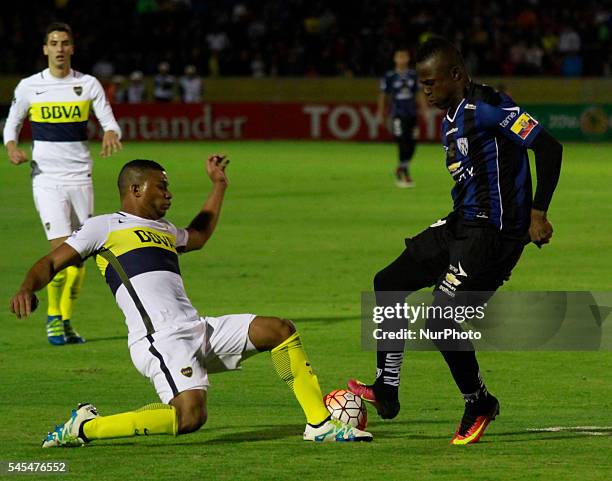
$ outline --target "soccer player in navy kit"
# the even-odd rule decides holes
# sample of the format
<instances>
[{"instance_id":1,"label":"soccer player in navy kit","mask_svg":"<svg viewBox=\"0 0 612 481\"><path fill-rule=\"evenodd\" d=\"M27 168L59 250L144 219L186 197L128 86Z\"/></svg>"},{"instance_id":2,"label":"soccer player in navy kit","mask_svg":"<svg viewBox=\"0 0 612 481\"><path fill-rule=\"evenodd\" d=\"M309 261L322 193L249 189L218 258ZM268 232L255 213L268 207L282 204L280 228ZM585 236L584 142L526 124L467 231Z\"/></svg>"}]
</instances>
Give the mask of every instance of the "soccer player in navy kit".
<instances>
[{"instance_id":1,"label":"soccer player in navy kit","mask_svg":"<svg viewBox=\"0 0 612 481\"><path fill-rule=\"evenodd\" d=\"M388 101L391 106L390 113L392 121L392 132L399 148L399 164L396 170L396 182L399 187L405 188L415 186L409 171L410 162L415 152L416 142L414 135L414 131L417 125L417 103L420 110L426 108L425 102L422 96L418 91L416 73L413 69L409 69L410 55L407 49L402 48L395 50L394 57L395 69L387 72L380 82L380 93L378 98L376 118L379 124L383 124Z\"/></svg>"},{"instance_id":2,"label":"soccer player in navy kit","mask_svg":"<svg viewBox=\"0 0 612 481\"><path fill-rule=\"evenodd\" d=\"M374 281L377 304L385 306L403 303L407 295L425 287L434 286L434 306L452 306L477 292L487 291L490 295L508 279L526 244L533 242L540 247L550 241L554 229L547 219L547 211L560 174L562 147L537 121L515 104L509 96L486 86L473 83L469 77L460 53L445 39L434 37L420 47L416 57L419 82L429 103L447 111L442 127L442 141L446 154L446 166L455 183L452 193L454 207L451 213L414 237L406 240L406 248L396 260L376 274ZM464 415L452 439L451 444L477 443L490 421L499 413L499 402L485 387L473 347L469 341L433 341L441 352L465 401ZM377 355L377 377L372 386L350 379L349 389L375 405L382 418L395 418L400 408L398 393L404 341L394 341L392 347L379 345ZM461 328L453 319L427 319L427 328L436 330ZM537 188L533 196L527 148L535 153ZM488 298L480 296L475 302L481 306ZM390 319L387 327L399 323L398 319Z\"/></svg>"}]
</instances>

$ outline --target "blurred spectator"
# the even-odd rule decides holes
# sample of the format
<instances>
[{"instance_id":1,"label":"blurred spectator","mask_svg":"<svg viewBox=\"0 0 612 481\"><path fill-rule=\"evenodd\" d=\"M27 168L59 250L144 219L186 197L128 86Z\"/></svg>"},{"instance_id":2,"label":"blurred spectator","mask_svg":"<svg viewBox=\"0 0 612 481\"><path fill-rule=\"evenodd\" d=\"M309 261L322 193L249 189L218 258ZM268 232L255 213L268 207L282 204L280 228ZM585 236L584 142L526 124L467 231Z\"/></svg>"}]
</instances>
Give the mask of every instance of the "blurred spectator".
<instances>
[{"instance_id":1,"label":"blurred spectator","mask_svg":"<svg viewBox=\"0 0 612 481\"><path fill-rule=\"evenodd\" d=\"M558 50L563 54L571 54L579 52L581 47L581 41L580 37L576 31L572 27L568 26L564 26L561 32L559 37Z\"/></svg>"},{"instance_id":2,"label":"blurred spectator","mask_svg":"<svg viewBox=\"0 0 612 481\"><path fill-rule=\"evenodd\" d=\"M125 73L142 64L146 75L155 75L158 59L169 59L177 65L195 64L205 75L292 76L348 75L377 76L384 72L398 43L414 48L432 34L442 35L454 41L463 52L474 75L556 75L576 70L577 62L583 75L612 75L611 6L608 0L531 0L518 4L512 0L493 0L469 3L452 0L359 0L327 2L320 0L237 0L212 2L205 0L117 0L113 2L30 0L26 2L5 2L0 20L0 73L23 74L36 70L44 59L40 54L40 41L29 41L32 31L41 32L50 17L70 22L79 34L77 56L80 68L109 80L114 73Z\"/></svg>"},{"instance_id":3,"label":"blurred spectator","mask_svg":"<svg viewBox=\"0 0 612 481\"><path fill-rule=\"evenodd\" d=\"M103 83L108 80L113 76L115 69L113 63L105 57L102 57L93 65L92 70L92 74L99 79Z\"/></svg>"},{"instance_id":4,"label":"blurred spectator","mask_svg":"<svg viewBox=\"0 0 612 481\"><path fill-rule=\"evenodd\" d=\"M262 54L259 52L257 52L251 62L251 73L252 77L257 78L261 78L265 77L265 65Z\"/></svg>"},{"instance_id":5,"label":"blurred spectator","mask_svg":"<svg viewBox=\"0 0 612 481\"><path fill-rule=\"evenodd\" d=\"M181 92L181 98L184 103L199 103L202 99L202 82L201 78L197 73L195 65L189 65L185 67L184 74L179 80L179 84Z\"/></svg>"},{"instance_id":6,"label":"blurred spectator","mask_svg":"<svg viewBox=\"0 0 612 481\"><path fill-rule=\"evenodd\" d=\"M213 77L218 77L220 74L220 63L218 54L216 52L212 52L209 58L208 63L208 71L210 76Z\"/></svg>"},{"instance_id":7,"label":"blurred spectator","mask_svg":"<svg viewBox=\"0 0 612 481\"><path fill-rule=\"evenodd\" d=\"M112 82L107 90L107 97L111 103L125 103L127 94L126 89L124 85L125 79L122 75L116 75L112 77Z\"/></svg>"},{"instance_id":8,"label":"blurred spectator","mask_svg":"<svg viewBox=\"0 0 612 481\"><path fill-rule=\"evenodd\" d=\"M220 53L224 51L229 45L229 39L226 33L218 28L219 27L214 27L212 31L206 36L206 40L209 48L212 52Z\"/></svg>"},{"instance_id":9,"label":"blurred spectator","mask_svg":"<svg viewBox=\"0 0 612 481\"><path fill-rule=\"evenodd\" d=\"M531 8L524 8L518 15L516 19L517 25L524 31L528 31L533 29L537 27L538 21L538 17L535 11Z\"/></svg>"},{"instance_id":10,"label":"blurred spectator","mask_svg":"<svg viewBox=\"0 0 612 481\"><path fill-rule=\"evenodd\" d=\"M576 77L581 75L583 67L582 58L578 55L574 53L566 56L562 63L561 71L564 76L571 77Z\"/></svg>"},{"instance_id":11,"label":"blurred spectator","mask_svg":"<svg viewBox=\"0 0 612 481\"><path fill-rule=\"evenodd\" d=\"M170 69L170 66L168 62L161 62L158 66L158 72L154 78L154 100L157 102L172 102L175 98L175 77L169 73Z\"/></svg>"},{"instance_id":12,"label":"blurred spectator","mask_svg":"<svg viewBox=\"0 0 612 481\"><path fill-rule=\"evenodd\" d=\"M133 71L130 75L130 81L126 91L126 97L128 103L132 104L145 102L146 98L146 91L145 86L143 80L143 75L141 71Z\"/></svg>"},{"instance_id":13,"label":"blurred spectator","mask_svg":"<svg viewBox=\"0 0 612 481\"><path fill-rule=\"evenodd\" d=\"M525 52L525 74L538 74L542 72L544 51L540 45L536 42L532 41L528 46Z\"/></svg>"}]
</instances>

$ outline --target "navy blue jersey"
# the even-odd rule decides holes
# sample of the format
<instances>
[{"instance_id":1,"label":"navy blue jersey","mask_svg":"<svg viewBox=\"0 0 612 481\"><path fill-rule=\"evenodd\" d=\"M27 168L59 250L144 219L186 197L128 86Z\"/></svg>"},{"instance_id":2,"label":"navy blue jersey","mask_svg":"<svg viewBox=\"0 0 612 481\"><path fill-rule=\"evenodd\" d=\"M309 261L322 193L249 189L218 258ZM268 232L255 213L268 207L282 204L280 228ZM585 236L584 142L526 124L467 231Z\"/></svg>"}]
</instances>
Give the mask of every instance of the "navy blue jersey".
<instances>
[{"instance_id":1,"label":"navy blue jersey","mask_svg":"<svg viewBox=\"0 0 612 481\"><path fill-rule=\"evenodd\" d=\"M416 71L410 69L402 72L394 70L387 72L380 82L380 90L391 97L391 115L394 117L416 117L416 102L415 100L417 89Z\"/></svg>"},{"instance_id":2,"label":"navy blue jersey","mask_svg":"<svg viewBox=\"0 0 612 481\"><path fill-rule=\"evenodd\" d=\"M447 112L442 125L442 142L446 151L446 165L455 183L451 193L454 203L454 211L458 213L467 221L492 224L507 235L521 237L528 232L532 199L531 179L527 149L542 128L537 121L515 104L509 96L496 92L489 87L472 84L467 95L455 110Z\"/></svg>"}]
</instances>

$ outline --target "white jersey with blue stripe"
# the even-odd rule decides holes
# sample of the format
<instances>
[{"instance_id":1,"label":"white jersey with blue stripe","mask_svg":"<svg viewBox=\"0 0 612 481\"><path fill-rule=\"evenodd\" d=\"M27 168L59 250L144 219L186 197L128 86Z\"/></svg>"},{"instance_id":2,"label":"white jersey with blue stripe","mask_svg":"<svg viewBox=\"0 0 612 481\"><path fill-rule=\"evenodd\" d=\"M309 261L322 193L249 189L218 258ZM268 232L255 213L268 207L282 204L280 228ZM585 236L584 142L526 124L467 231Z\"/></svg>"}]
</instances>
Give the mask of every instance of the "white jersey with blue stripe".
<instances>
[{"instance_id":1,"label":"white jersey with blue stripe","mask_svg":"<svg viewBox=\"0 0 612 481\"><path fill-rule=\"evenodd\" d=\"M92 109L105 132L111 129L120 135L120 129L115 119L100 82L92 76L72 70L66 77L58 78L51 75L50 69L45 70L22 80L16 87L14 97L4 129L4 142L17 141L22 124L27 115L31 121L33 144L32 150L33 174L55 183L77 185L91 182L92 160L87 144L89 115Z\"/></svg>"},{"instance_id":2,"label":"white jersey with blue stripe","mask_svg":"<svg viewBox=\"0 0 612 481\"><path fill-rule=\"evenodd\" d=\"M122 211L90 218L65 241L84 259L93 256L101 273L125 316L125 321L128 328L128 341L130 345L147 335L166 329L198 321L199 316L186 294L181 275L178 254L187 244L188 230L178 228L164 218L156 220L145 219Z\"/></svg>"}]
</instances>

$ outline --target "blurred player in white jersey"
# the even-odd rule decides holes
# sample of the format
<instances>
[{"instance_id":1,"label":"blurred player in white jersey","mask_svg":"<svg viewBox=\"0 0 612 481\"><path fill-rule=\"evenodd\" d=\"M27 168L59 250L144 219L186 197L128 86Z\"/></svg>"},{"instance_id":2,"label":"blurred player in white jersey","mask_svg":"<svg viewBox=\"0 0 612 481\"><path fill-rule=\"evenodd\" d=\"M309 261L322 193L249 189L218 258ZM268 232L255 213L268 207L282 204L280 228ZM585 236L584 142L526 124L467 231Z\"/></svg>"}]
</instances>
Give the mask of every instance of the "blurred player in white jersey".
<instances>
[{"instance_id":1,"label":"blurred player in white jersey","mask_svg":"<svg viewBox=\"0 0 612 481\"><path fill-rule=\"evenodd\" d=\"M31 164L34 200L52 250L58 246L93 213L92 159L87 144L87 123L92 108L104 130L101 156L106 157L121 149L120 130L100 83L93 77L71 69L71 58L74 52L72 29L66 23L54 22L47 27L43 48L44 55L48 57L48 68L20 81L15 90L14 97L4 130L4 141L10 162L16 166L28 161L28 155L18 147L18 138L23 121L28 115L31 123L33 143ZM84 279L84 267L82 263L58 272L48 287L47 335L49 343L56 345L83 343L84 339L73 329L70 321L75 300L79 293Z\"/></svg>"},{"instance_id":2,"label":"blurred player in white jersey","mask_svg":"<svg viewBox=\"0 0 612 481\"><path fill-rule=\"evenodd\" d=\"M10 308L19 318L31 314L33 293L46 285L56 271L94 255L99 268L124 315L128 330L128 344L133 365L152 382L162 403L150 404L134 411L101 417L92 404L79 405L67 422L50 433L43 442L43 447L77 447L94 440L157 434L186 434L198 430L207 420L208 373L238 369L241 361L259 352L269 351L277 373L288 385L305 413L307 424L303 434L303 440L317 442L343 442L372 441L372 435L331 418L324 404L319 384L295 327L290 320L251 314L238 314L219 317L200 316L187 297L181 275L178 255L201 249L212 235L218 222L228 182L225 170L228 162L223 156L211 156L206 163L206 170L213 186L206 201L187 228L178 228L165 218L172 199L167 175L162 166L151 160L136 159L124 165L118 177L121 211L91 218L61 245L32 266L18 292L11 301Z\"/></svg>"},{"instance_id":3,"label":"blurred player in white jersey","mask_svg":"<svg viewBox=\"0 0 612 481\"><path fill-rule=\"evenodd\" d=\"M196 67L193 65L187 65L184 71L184 75L180 78L179 83L181 94L181 98L184 103L199 103L202 99L202 82L201 78L197 73Z\"/></svg>"}]
</instances>

